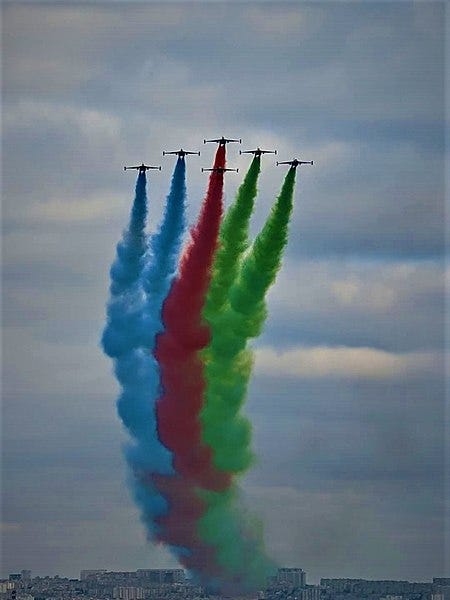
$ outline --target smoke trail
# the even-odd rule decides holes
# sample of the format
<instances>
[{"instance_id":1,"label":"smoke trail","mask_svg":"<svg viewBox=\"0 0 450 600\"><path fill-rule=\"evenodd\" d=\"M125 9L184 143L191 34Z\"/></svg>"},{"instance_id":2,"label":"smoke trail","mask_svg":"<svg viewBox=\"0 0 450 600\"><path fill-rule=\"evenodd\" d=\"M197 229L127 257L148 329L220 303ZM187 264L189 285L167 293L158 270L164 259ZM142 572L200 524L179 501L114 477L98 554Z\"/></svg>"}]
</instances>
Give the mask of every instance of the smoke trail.
<instances>
[{"instance_id":1,"label":"smoke trail","mask_svg":"<svg viewBox=\"0 0 450 600\"><path fill-rule=\"evenodd\" d=\"M187 552L179 554L178 559L205 583L210 583L217 573L214 549L200 540L197 529L197 522L204 511L205 503L197 496L196 485L214 489L227 487L229 479L227 474L218 472L213 468L211 450L201 443L201 430L199 415L203 402L204 383L203 376L203 366L198 353L209 342L209 330L202 320L202 311L211 275L211 267L216 247L222 210L223 172L212 171L208 187L196 227L191 232L191 239L182 256L180 270L164 303L162 313L165 330L157 339L155 355L160 365L162 394L157 403L158 434L163 444L173 452L176 476L152 478L159 490L168 498L169 512L157 521L161 528L158 538L170 546L186 548ZM219 145L214 162L215 167L225 167L225 148Z\"/></svg>"},{"instance_id":2,"label":"smoke trail","mask_svg":"<svg viewBox=\"0 0 450 600\"><path fill-rule=\"evenodd\" d=\"M186 226L185 219L186 189L185 177L186 173L186 166L184 158L179 157L177 161L172 178L171 187L168 197L162 223L158 231L150 239L148 256L143 276L143 285L146 295L141 335L143 336L142 345L153 350L156 342L156 335L164 330L161 314L163 303L167 295L176 272L182 238ZM159 372L156 382L159 386Z\"/></svg>"},{"instance_id":3,"label":"smoke trail","mask_svg":"<svg viewBox=\"0 0 450 600\"><path fill-rule=\"evenodd\" d=\"M214 463L219 469L236 474L241 473L250 466L252 459L250 448L251 427L247 419L239 414L245 398L252 365L252 354L246 347L248 339L260 335L266 316L265 294L275 279L280 266L284 248L287 242L289 220L292 210L295 179L295 169L289 169L277 200L266 223L243 262L239 274L229 290L228 303L223 302L223 309L215 314L211 311L213 336L205 354L207 358L205 366L207 385L204 405L201 416L204 427L203 438L214 451ZM236 487L224 492L204 492L202 496L207 504L207 510L198 525L201 539L216 548L218 561L227 574L233 574L241 588L254 589L264 584L268 575L273 573L275 566L265 555L262 532L255 519L243 519Z\"/></svg>"},{"instance_id":4,"label":"smoke trail","mask_svg":"<svg viewBox=\"0 0 450 600\"><path fill-rule=\"evenodd\" d=\"M251 251L244 261L239 280L232 288L230 294L230 303L232 308L240 317L236 326L239 332L241 325L246 325L246 337L256 337L261 333L267 314L265 296L269 288L275 281L278 272L280 268L284 250L288 239L288 227L293 205L293 196L295 183L296 169L291 167L286 176L280 193L268 219L262 230L255 240Z\"/></svg>"},{"instance_id":5,"label":"smoke trail","mask_svg":"<svg viewBox=\"0 0 450 600\"><path fill-rule=\"evenodd\" d=\"M248 246L248 231L250 217L252 213L257 192L257 182L260 171L260 157L255 156L241 186L239 187L235 202L231 205L220 228L219 246L214 262L213 275L204 310L204 315L211 328L212 340L203 353L205 373L207 381L206 401L208 405L208 399L223 395L224 391L223 386L227 384L227 398L233 393L232 386L228 386L228 378L223 376L229 366L228 362L224 366L223 361L217 361L216 356L217 343L226 337L233 335L232 331L223 331L223 313L229 306L229 300L228 296L232 285L238 277L241 258ZM201 415L204 422L205 412L204 408ZM206 419L208 419L208 412L206 408ZM241 369L244 365L238 365Z\"/></svg>"},{"instance_id":6,"label":"smoke trail","mask_svg":"<svg viewBox=\"0 0 450 600\"><path fill-rule=\"evenodd\" d=\"M110 299L107 306L107 323L102 338L102 345L106 354L113 358L115 375L122 389L117 405L119 415L134 442L128 444L125 452L128 464L134 474L137 470L133 457L139 446L139 441L144 440L149 454L153 451L162 464L167 450L154 438L153 445L149 442L151 411L146 388L149 382L150 366L150 359L140 346L140 336L144 298L141 282L143 261L147 246L145 230L147 214L146 173L139 173L136 184L135 197L128 227L124 232L116 250L116 258L111 268ZM134 479L130 481L136 501L142 506L146 506L148 530L153 532L152 525L154 516L165 513L166 504L162 496L154 490L139 485L139 481Z\"/></svg>"},{"instance_id":7,"label":"smoke trail","mask_svg":"<svg viewBox=\"0 0 450 600\"><path fill-rule=\"evenodd\" d=\"M174 171L162 221L158 231L150 237L142 277L142 283L145 294L145 300L142 308L139 326L139 342L145 356L146 370L145 394L146 398L145 411L135 412L132 403L125 406L131 411L141 435L136 435L140 443L128 452L134 466L160 473L171 473L171 455L159 441L156 422L155 405L159 393L160 379L159 367L152 353L147 350L154 350L157 335L164 330L161 314L163 303L167 295L176 272L178 259L185 223L186 188L185 181L185 161L178 158ZM137 374L130 369L129 375L133 380ZM153 446L158 447L158 452L151 451Z\"/></svg>"},{"instance_id":8,"label":"smoke trail","mask_svg":"<svg viewBox=\"0 0 450 600\"><path fill-rule=\"evenodd\" d=\"M173 284L163 306L164 333L158 336L155 355L160 364L161 371L162 395L157 404L158 430L161 442L174 453L174 466L177 473L208 489L224 488L228 483L227 474L217 472L212 466L211 450L201 443L201 428L199 413L202 407L204 387L203 366L198 353L209 343L209 330L202 318L202 312L211 275L211 268L217 241L222 210L223 172L212 171L207 192L197 225L191 232L191 240L182 257L179 275ZM225 146L218 146L214 166L223 168L225 164Z\"/></svg>"},{"instance_id":9,"label":"smoke trail","mask_svg":"<svg viewBox=\"0 0 450 600\"><path fill-rule=\"evenodd\" d=\"M160 527L154 520L167 512L169 500L158 488L148 474L173 474L171 453L160 443L157 431L155 405L159 390L160 380L159 367L153 355L149 350L153 350L156 342L156 335L163 330L161 315L162 306L176 272L178 257L185 225L186 189L185 177L186 171L184 159L179 158L175 166L162 220L158 231L150 237L142 278L145 300L142 310L140 326L140 341L145 356L146 376L144 391L146 402L145 411L133 412L137 422L141 425L142 430L136 444L128 446L127 459L135 476L131 483L136 503L140 506L142 519L149 533L157 535ZM155 495L164 500L163 510L155 511L153 499ZM130 371L130 377L140 385L136 372ZM172 548L175 554L179 554L180 548Z\"/></svg>"},{"instance_id":10,"label":"smoke trail","mask_svg":"<svg viewBox=\"0 0 450 600\"><path fill-rule=\"evenodd\" d=\"M227 302L229 290L239 272L240 259L248 246L248 230L250 217L253 211L257 190L257 183L260 172L260 156L255 156L251 163L243 182L238 190L235 202L230 206L220 227L218 249L214 260L212 277L206 300L204 311L204 316L212 328L212 336L217 325L217 317L221 312Z\"/></svg>"},{"instance_id":11,"label":"smoke trail","mask_svg":"<svg viewBox=\"0 0 450 600\"><path fill-rule=\"evenodd\" d=\"M253 592L264 587L267 583L267 578L276 572L276 564L266 556L264 546L262 524L260 520L245 510L238 487L234 485L225 491L217 492L201 490L200 495L206 505L206 509L198 523L198 530L200 538L203 542L211 545L215 551L219 568L223 571L221 579L221 592L227 595L246 592Z\"/></svg>"},{"instance_id":12,"label":"smoke trail","mask_svg":"<svg viewBox=\"0 0 450 600\"><path fill-rule=\"evenodd\" d=\"M136 503L141 508L142 518L150 535L155 533L155 517L164 514L168 504L148 478L148 472L168 474L172 472L170 452L159 442L156 428L155 405L159 382L158 368L155 360L146 347L153 347L156 333L162 330L161 315L162 304L176 270L178 253L184 228L185 195L185 161L178 160L175 168L160 230L149 239L149 249L144 231L146 223L147 205L145 188L146 180L144 172L139 174L136 189L136 195L129 226L117 248L117 257L111 270L111 299L108 306L108 323L102 339L104 351L115 359L115 374L122 388L118 403L118 413L133 439L124 450L131 473L129 481Z\"/></svg>"},{"instance_id":13,"label":"smoke trail","mask_svg":"<svg viewBox=\"0 0 450 600\"><path fill-rule=\"evenodd\" d=\"M236 473L242 472L250 466L252 457L249 447L251 432L249 421L238 413L244 401L252 365L252 354L246 349L247 339L258 336L261 331L267 314L265 296L270 286L274 282L281 263L284 248L287 242L289 220L292 209L295 178L295 169L289 169L278 198L264 227L255 240L248 254L243 260L239 275L229 290L229 305L215 318L213 335L207 350L208 361L206 365L207 388L201 417L203 425L203 440L213 449L215 465L222 471Z\"/></svg>"},{"instance_id":14,"label":"smoke trail","mask_svg":"<svg viewBox=\"0 0 450 600\"><path fill-rule=\"evenodd\" d=\"M197 488L193 486L191 481L177 474L173 476L153 476L152 480L168 502L169 510L165 515L158 517L159 532L156 536L158 540L169 545L170 549L176 554L178 560L186 569L190 570L194 580L213 589L219 589L223 575L223 571L218 564L215 549L201 539L197 526L199 521L206 509L206 501L199 496Z\"/></svg>"},{"instance_id":15,"label":"smoke trail","mask_svg":"<svg viewBox=\"0 0 450 600\"><path fill-rule=\"evenodd\" d=\"M138 345L140 326L140 318L143 300L143 296L140 281L143 263L143 259L146 249L146 236L145 231L147 212L146 179L145 173L139 173L135 189L135 197L128 227L123 233L122 240L118 243L116 251L116 258L110 270L111 283L110 288L110 299L107 306L107 324L103 333L102 342L105 353L112 358L122 356Z\"/></svg>"}]
</instances>

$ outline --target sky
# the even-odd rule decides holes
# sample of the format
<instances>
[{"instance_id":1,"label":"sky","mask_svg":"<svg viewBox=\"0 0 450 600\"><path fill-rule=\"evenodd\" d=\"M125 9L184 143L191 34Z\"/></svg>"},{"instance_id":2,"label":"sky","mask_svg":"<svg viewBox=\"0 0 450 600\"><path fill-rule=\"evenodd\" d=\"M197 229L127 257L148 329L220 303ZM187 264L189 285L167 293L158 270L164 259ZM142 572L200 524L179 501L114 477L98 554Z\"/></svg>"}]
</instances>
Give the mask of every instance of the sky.
<instances>
[{"instance_id":1,"label":"sky","mask_svg":"<svg viewBox=\"0 0 450 600\"><path fill-rule=\"evenodd\" d=\"M310 583L325 577L423 580L450 575L445 569L444 527L450 504L444 481L446 431L444 329L445 108L444 81L445 4L440 2L110 2L2 3L2 373L2 576L21 569L77 577L81 569L129 570L177 566L165 549L149 544L128 490L122 448L126 438L115 409L118 388L99 342L104 323L110 265L133 199L135 176L122 170L124 164L162 164L162 172L149 172L149 231L158 226L174 163L161 150L201 150L186 166L190 224L196 219L207 182L199 167L209 167L215 150L202 139L224 135L243 138L242 148L277 148L279 160L314 160L314 166L299 169L290 237L282 270L268 298L269 316L263 335L254 343L256 361L246 409L253 423L257 464L242 481L247 504L263 519L268 553L282 566L303 567ZM251 234L258 232L279 190L285 171L265 156ZM228 145L228 165L241 170L226 176L225 203L231 202L250 159Z\"/></svg>"}]
</instances>

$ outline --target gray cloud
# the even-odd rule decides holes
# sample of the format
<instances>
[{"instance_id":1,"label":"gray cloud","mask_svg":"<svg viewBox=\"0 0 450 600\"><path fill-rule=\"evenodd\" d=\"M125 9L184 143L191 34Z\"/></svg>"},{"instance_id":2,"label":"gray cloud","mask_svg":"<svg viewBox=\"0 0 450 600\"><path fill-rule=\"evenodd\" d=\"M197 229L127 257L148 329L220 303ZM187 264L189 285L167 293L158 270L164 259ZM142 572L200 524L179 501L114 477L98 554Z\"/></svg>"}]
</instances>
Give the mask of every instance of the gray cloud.
<instances>
[{"instance_id":1,"label":"gray cloud","mask_svg":"<svg viewBox=\"0 0 450 600\"><path fill-rule=\"evenodd\" d=\"M322 490L308 491L283 486L271 488L260 486L250 487L247 491L249 502L264 515L266 537L273 541L273 551L280 563L285 565L302 564L307 573L308 582L317 582L323 577L347 577L377 579L382 572L387 579L407 579L414 581L428 579L427 573L440 569L444 573L443 550L442 513L432 513L427 519L410 510L412 496L419 502L429 506L428 490L424 492L419 486L409 486L403 489L397 485L378 485L376 499L370 487L353 486L346 481L343 486L335 486L332 494ZM426 557L411 546L411 537L418 538L427 549ZM277 505L278 511L270 510L271 505ZM296 548L295 556L291 550L292 546Z\"/></svg>"},{"instance_id":2,"label":"gray cloud","mask_svg":"<svg viewBox=\"0 0 450 600\"><path fill-rule=\"evenodd\" d=\"M444 343L444 273L440 264L433 261L382 262L378 261L335 261L288 261L270 295L269 304L269 316L266 329L258 343L275 345L279 348L294 344L307 345L331 345L366 346L401 352L434 348L442 351Z\"/></svg>"},{"instance_id":3,"label":"gray cloud","mask_svg":"<svg viewBox=\"0 0 450 600\"><path fill-rule=\"evenodd\" d=\"M6 142L10 150L5 157L5 191L13 205L24 196L36 203L41 188L53 196L70 191L74 198L125 188L117 169L126 157L155 156L166 143L200 143L197 122L200 117L206 132L229 127L245 138L276 139L280 154L310 153L318 166L301 181L305 203L294 224L302 232L294 244L303 253L432 254L443 252L443 41L438 5L416 8L409 4L385 6L381 12L373 5L346 6L278 5L191 6L154 4L109 8L103 6L5 7L7 27L4 57L6 100L4 107ZM14 178L15 166L25 161L29 176L24 183ZM271 201L279 184L280 172L273 169L270 178ZM193 198L201 198L203 182L196 173ZM97 173L111 171L109 190ZM335 143L332 159L328 160L330 142ZM40 146L40 160L35 160L35 147ZM61 171L68 161L72 168ZM15 117L14 127L7 125Z\"/></svg>"},{"instance_id":4,"label":"gray cloud","mask_svg":"<svg viewBox=\"0 0 450 600\"><path fill-rule=\"evenodd\" d=\"M229 87L234 79L242 86L242 92L227 99L233 104L253 103L255 98L275 110L285 107L315 107L355 116L355 110L365 118L377 113L385 118L390 115L416 119L422 115L436 115L438 109L443 110L442 98L435 94L437 85L442 85L442 67L443 53L442 6L416 8L411 4L383 6L382 11L374 5L362 5L357 7L309 5L235 5L232 9L223 4L181 6L156 4L151 6L83 7L61 6L46 10L8 6L5 12L14 32L6 40L7 48L24 58L28 47L33 49L32 60L52 56L56 65L69 58L75 62L74 73L84 71L75 82L88 79L94 69L110 81L110 89L124 88L146 67L149 81L160 76L158 60L162 57L164 67L168 59L185 67L193 83L210 82ZM16 75L19 83L26 79L42 93L53 93L61 87L71 95L74 88L61 77L54 77L42 91L39 71L30 69L24 73L10 65L6 56L6 74ZM272 77L272 84L265 94L252 85L254 79L262 83L268 72ZM168 76L159 94L170 91L171 81ZM39 34L43 29L48 33L44 47ZM279 90L286 90L286 84L295 86L282 95ZM110 78L118 72L121 76L117 82ZM389 59L390 69L381 68ZM35 90L27 87L27 95ZM128 44L133 37L133 48Z\"/></svg>"},{"instance_id":5,"label":"gray cloud","mask_svg":"<svg viewBox=\"0 0 450 600\"><path fill-rule=\"evenodd\" d=\"M413 382L406 378L399 381L372 382L368 381L358 382L327 380L312 382L289 378L265 377L257 374L251 387L248 409L255 424L255 446L259 460L257 467L249 476L251 481L266 481L269 474L273 485L290 485L293 480L303 489L329 489L339 482L376 482L409 481L418 484L433 481L437 489L443 491L443 445L444 425L443 381L423 377Z\"/></svg>"}]
</instances>

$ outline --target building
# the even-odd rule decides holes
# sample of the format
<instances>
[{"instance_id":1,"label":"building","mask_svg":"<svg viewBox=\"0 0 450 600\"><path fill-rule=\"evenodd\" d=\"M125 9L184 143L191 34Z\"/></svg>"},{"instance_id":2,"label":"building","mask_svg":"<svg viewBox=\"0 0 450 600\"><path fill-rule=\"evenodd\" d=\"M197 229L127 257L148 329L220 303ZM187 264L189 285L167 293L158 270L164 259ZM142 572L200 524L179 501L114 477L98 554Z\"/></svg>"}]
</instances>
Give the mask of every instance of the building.
<instances>
[{"instance_id":1,"label":"building","mask_svg":"<svg viewBox=\"0 0 450 600\"><path fill-rule=\"evenodd\" d=\"M138 569L136 573L138 578L148 584L162 584L185 583L185 573L183 569Z\"/></svg>"},{"instance_id":2,"label":"building","mask_svg":"<svg viewBox=\"0 0 450 600\"><path fill-rule=\"evenodd\" d=\"M321 586L329 596L341 594L350 594L357 597L366 597L371 595L381 597L401 597L417 595L426 595L430 599L432 583L423 582L414 582L391 580L376 580L346 579L321 579Z\"/></svg>"},{"instance_id":3,"label":"building","mask_svg":"<svg viewBox=\"0 0 450 600\"><path fill-rule=\"evenodd\" d=\"M438 584L433 583L431 600L450 600L450 585L446 585Z\"/></svg>"},{"instance_id":4,"label":"building","mask_svg":"<svg viewBox=\"0 0 450 600\"><path fill-rule=\"evenodd\" d=\"M96 577L103 574L107 573L107 569L92 569L88 570L82 570L80 573L80 580L84 580L90 577Z\"/></svg>"},{"instance_id":5,"label":"building","mask_svg":"<svg viewBox=\"0 0 450 600\"><path fill-rule=\"evenodd\" d=\"M298 600L320 600L321 593L320 586L309 586L304 589L302 589L302 590L298 596Z\"/></svg>"},{"instance_id":6,"label":"building","mask_svg":"<svg viewBox=\"0 0 450 600\"><path fill-rule=\"evenodd\" d=\"M16 586L16 582L13 580L0 580L0 600L16 600L17 596Z\"/></svg>"},{"instance_id":7,"label":"building","mask_svg":"<svg viewBox=\"0 0 450 600\"><path fill-rule=\"evenodd\" d=\"M285 586L293 587L297 588L306 586L306 573L300 568L279 568L275 580L275 585L280 586L280 585Z\"/></svg>"},{"instance_id":8,"label":"building","mask_svg":"<svg viewBox=\"0 0 450 600\"><path fill-rule=\"evenodd\" d=\"M145 596L144 590L142 587L128 586L118 586L113 588L113 598L121 600L143 600Z\"/></svg>"}]
</instances>

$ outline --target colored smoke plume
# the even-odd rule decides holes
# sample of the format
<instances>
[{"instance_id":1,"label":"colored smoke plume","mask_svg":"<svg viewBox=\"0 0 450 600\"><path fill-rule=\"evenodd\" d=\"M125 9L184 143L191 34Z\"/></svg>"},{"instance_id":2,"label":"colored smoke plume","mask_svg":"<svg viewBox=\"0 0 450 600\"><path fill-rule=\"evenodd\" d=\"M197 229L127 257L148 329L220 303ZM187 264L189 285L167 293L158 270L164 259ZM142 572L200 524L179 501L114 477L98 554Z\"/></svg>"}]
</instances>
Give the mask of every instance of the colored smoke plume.
<instances>
[{"instance_id":1,"label":"colored smoke plume","mask_svg":"<svg viewBox=\"0 0 450 600\"><path fill-rule=\"evenodd\" d=\"M261 333L267 314L265 297L279 270L287 240L295 180L295 168L288 171L280 193L262 230L249 249L248 232L257 192L261 158L255 157L222 224L223 196L223 172L212 170L197 224L190 232L190 239L182 255L177 275L178 258L185 225L186 184L184 158L177 158L161 226L149 239L145 233L147 214L146 173L139 173L129 224L118 245L116 258L111 269L110 297L107 308L107 323L102 338L105 353L113 359L115 375L122 389L117 403L119 415L130 436L125 451L133 494L150 537L165 544L191 573L196 581L222 593L233 594L262 588L276 567L265 555L261 523L244 509L236 479L252 462L250 423L242 412L254 358L247 342ZM225 146L219 145L213 166L225 168Z\"/></svg>"},{"instance_id":2,"label":"colored smoke plume","mask_svg":"<svg viewBox=\"0 0 450 600\"><path fill-rule=\"evenodd\" d=\"M209 342L211 332L201 316L211 276L212 262L216 248L223 205L223 172L211 171L208 188L197 224L191 231L191 239L182 255L180 270L163 305L164 334L158 335L155 354L161 369L162 394L157 403L158 431L162 443L173 452L175 469L178 474L189 479L195 484L208 489L220 489L226 487L229 481L227 475L213 468L210 449L201 442L201 426L199 415L203 405L205 384L203 374L203 366L199 353ZM225 167L225 146L219 146L213 167Z\"/></svg>"},{"instance_id":3,"label":"colored smoke plume","mask_svg":"<svg viewBox=\"0 0 450 600\"><path fill-rule=\"evenodd\" d=\"M229 287L227 301L222 298L219 310L209 312L213 334L206 352L205 367L207 379L206 399L202 414L204 439L214 451L214 464L225 472L239 474L250 466L252 459L250 446L251 436L251 426L247 418L239 413L245 400L252 364L252 354L246 347L249 338L255 337L261 332L267 313L265 301L266 293L275 280L287 241L289 220L292 210L295 179L295 170L290 168L277 200L266 223L242 262L240 270ZM264 584L267 577L276 568L264 551L262 528L256 525L257 520L248 514L246 519L242 519L242 507L236 487L217 493L205 492L202 496L208 505L199 525L202 540L216 549L218 562L227 574L226 581L238 580L240 589L254 589ZM236 228L231 232L236 236Z\"/></svg>"},{"instance_id":4,"label":"colored smoke plume","mask_svg":"<svg viewBox=\"0 0 450 600\"><path fill-rule=\"evenodd\" d=\"M295 169L289 169L280 193L268 219L242 262L238 276L229 289L228 302L224 310L214 318L214 333L206 351L207 359L206 363L207 385L205 404L202 411L203 439L213 450L215 467L226 472L239 473L244 471L251 465L252 455L250 449L251 427L248 419L240 414L245 398L252 367L252 354L247 348L247 341L261 332L267 313L265 297L269 288L274 282L281 265L282 255L287 242L289 221L292 210L295 179Z\"/></svg>"},{"instance_id":5,"label":"colored smoke plume","mask_svg":"<svg viewBox=\"0 0 450 600\"><path fill-rule=\"evenodd\" d=\"M163 302L176 271L182 236L185 226L185 162L179 159L175 168L163 218L158 231L148 239L145 233L147 212L146 179L145 173L139 173L136 186L136 193L129 225L117 247L117 256L111 270L111 298L107 308L108 320L102 339L104 351L114 359L115 374L122 388L118 403L119 416L130 433L131 440L126 447L125 452L130 471L129 481L136 502L141 509L142 517L150 534L154 533L156 516L164 514L167 508L167 502L146 477L147 473L169 474L173 472L170 453L159 441L156 425L155 404L159 389L159 368L154 358L147 348L154 346L156 334L162 330L161 311Z\"/></svg>"}]
</instances>

